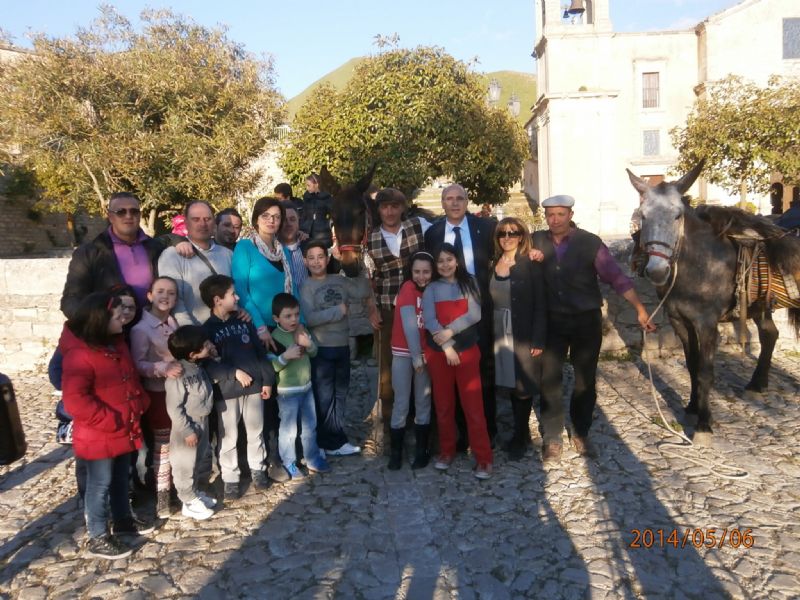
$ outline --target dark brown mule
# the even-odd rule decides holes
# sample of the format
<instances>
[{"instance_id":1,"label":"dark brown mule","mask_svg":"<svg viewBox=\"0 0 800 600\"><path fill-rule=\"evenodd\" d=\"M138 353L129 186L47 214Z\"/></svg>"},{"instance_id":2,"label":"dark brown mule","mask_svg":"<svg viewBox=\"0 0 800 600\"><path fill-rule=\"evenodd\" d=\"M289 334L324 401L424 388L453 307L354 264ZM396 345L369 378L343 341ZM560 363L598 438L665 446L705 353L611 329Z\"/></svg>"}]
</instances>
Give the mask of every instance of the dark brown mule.
<instances>
[{"instance_id":1,"label":"dark brown mule","mask_svg":"<svg viewBox=\"0 0 800 600\"><path fill-rule=\"evenodd\" d=\"M354 277L358 276L361 266L368 233L368 205L365 199L365 194L372 180L376 168L374 164L367 174L353 184L341 187L324 166L321 170L320 175L321 188L329 192L334 197L331 212L337 246L341 255L340 263L347 277Z\"/></svg>"}]
</instances>

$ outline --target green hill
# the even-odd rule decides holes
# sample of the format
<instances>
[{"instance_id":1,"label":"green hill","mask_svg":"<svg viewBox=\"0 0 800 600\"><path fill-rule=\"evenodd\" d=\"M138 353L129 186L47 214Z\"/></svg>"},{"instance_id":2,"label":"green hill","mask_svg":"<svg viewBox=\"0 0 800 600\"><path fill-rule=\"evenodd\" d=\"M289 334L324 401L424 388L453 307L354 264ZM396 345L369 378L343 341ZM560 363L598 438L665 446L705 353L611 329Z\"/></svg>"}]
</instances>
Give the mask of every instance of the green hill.
<instances>
[{"instance_id":1,"label":"green hill","mask_svg":"<svg viewBox=\"0 0 800 600\"><path fill-rule=\"evenodd\" d=\"M532 74L510 71L497 71L488 73L480 74L486 89L493 78L497 80L501 87L499 106L505 106L514 92L520 100L520 113L517 119L522 126L530 116L530 110L536 99L536 76ZM288 101L286 106L289 120L293 119L297 111L305 102L315 87L325 82L332 84L337 89L341 89L350 79L356 66L363 61L365 57L360 57L351 59L336 69L327 74L310 85L299 94Z\"/></svg>"}]
</instances>

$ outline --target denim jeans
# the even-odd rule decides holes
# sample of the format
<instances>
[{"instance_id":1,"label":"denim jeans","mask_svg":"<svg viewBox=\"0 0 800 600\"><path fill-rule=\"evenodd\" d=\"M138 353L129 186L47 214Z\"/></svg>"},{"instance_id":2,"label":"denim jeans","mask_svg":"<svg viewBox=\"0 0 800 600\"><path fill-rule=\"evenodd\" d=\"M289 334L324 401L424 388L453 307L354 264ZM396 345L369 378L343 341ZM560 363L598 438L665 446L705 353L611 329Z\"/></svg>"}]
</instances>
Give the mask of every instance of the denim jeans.
<instances>
[{"instance_id":1,"label":"denim jeans","mask_svg":"<svg viewBox=\"0 0 800 600\"><path fill-rule=\"evenodd\" d=\"M320 448L327 450L336 450L348 441L344 431L345 415L345 405L349 387L350 373L349 346L324 347L320 345L317 355L311 358L313 392L317 410L317 441Z\"/></svg>"},{"instance_id":2,"label":"denim jeans","mask_svg":"<svg viewBox=\"0 0 800 600\"><path fill-rule=\"evenodd\" d=\"M131 455L127 453L113 458L83 461L86 468L85 515L88 536L94 538L107 534L108 512L109 504L113 521L123 520L131 516L128 493L129 487L129 469L131 462Z\"/></svg>"},{"instance_id":3,"label":"denim jeans","mask_svg":"<svg viewBox=\"0 0 800 600\"><path fill-rule=\"evenodd\" d=\"M316 433L317 423L313 392L310 387L307 391L287 394L278 394L277 400L280 418L279 437L279 451L283 464L287 467L296 460L295 442L298 435L298 418L301 426L301 439L304 458L313 465L319 456L319 450L316 439Z\"/></svg>"}]
</instances>

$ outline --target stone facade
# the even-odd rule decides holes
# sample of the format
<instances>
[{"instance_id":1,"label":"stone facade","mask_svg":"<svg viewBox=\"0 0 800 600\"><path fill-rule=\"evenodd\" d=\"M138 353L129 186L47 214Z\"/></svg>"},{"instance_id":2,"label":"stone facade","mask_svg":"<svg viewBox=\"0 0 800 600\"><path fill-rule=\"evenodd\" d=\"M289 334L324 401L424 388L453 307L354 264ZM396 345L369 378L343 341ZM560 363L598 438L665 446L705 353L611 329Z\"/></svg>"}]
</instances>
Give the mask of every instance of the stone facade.
<instances>
[{"instance_id":1,"label":"stone facade","mask_svg":"<svg viewBox=\"0 0 800 600\"><path fill-rule=\"evenodd\" d=\"M683 125L698 95L704 93L705 85L733 72L763 84L770 75L800 75L800 59L784 58L783 41L785 21L800 17L800 4L795 0L745 0L687 30L634 33L614 33L609 16L609 0L585 0L586 12L581 16L564 20L561 0L536 0L536 43L534 54L538 61L538 89L540 94L527 127L532 138L533 163L525 167L538 175L526 174L526 192L537 200L556 194L571 194L580 201L579 226L604 236L627 233L630 215L637 205L638 196L629 184L625 168L658 183L678 158L668 133L674 127ZM701 181L689 192L710 202L734 203L737 199ZM769 196L748 197L765 215L770 213ZM784 205L791 197L791 190L786 189Z\"/></svg>"},{"instance_id":2,"label":"stone facade","mask_svg":"<svg viewBox=\"0 0 800 600\"><path fill-rule=\"evenodd\" d=\"M0 358L0 371L8 373L37 368L46 364L58 341L64 320L59 306L70 258L42 258L38 259L0 259Z\"/></svg>"}]
</instances>

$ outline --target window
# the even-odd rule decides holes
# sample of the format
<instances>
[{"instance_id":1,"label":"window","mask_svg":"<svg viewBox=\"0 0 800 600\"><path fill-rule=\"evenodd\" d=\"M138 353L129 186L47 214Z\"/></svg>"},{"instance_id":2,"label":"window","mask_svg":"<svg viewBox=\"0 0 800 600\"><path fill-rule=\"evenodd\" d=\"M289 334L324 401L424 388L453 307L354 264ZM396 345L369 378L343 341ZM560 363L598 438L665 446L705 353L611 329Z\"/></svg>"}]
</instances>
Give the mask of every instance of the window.
<instances>
[{"instance_id":1,"label":"window","mask_svg":"<svg viewBox=\"0 0 800 600\"><path fill-rule=\"evenodd\" d=\"M643 130L643 156L658 156L660 153L660 134L659 130Z\"/></svg>"},{"instance_id":2,"label":"window","mask_svg":"<svg viewBox=\"0 0 800 600\"><path fill-rule=\"evenodd\" d=\"M659 81L659 72L646 72L642 74L642 108L657 108L660 106Z\"/></svg>"},{"instance_id":3,"label":"window","mask_svg":"<svg viewBox=\"0 0 800 600\"><path fill-rule=\"evenodd\" d=\"M800 59L800 18L783 18L783 59Z\"/></svg>"}]
</instances>

